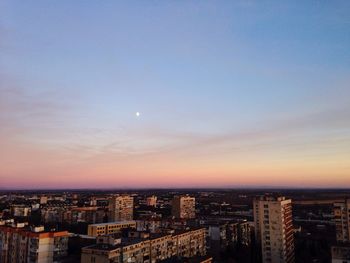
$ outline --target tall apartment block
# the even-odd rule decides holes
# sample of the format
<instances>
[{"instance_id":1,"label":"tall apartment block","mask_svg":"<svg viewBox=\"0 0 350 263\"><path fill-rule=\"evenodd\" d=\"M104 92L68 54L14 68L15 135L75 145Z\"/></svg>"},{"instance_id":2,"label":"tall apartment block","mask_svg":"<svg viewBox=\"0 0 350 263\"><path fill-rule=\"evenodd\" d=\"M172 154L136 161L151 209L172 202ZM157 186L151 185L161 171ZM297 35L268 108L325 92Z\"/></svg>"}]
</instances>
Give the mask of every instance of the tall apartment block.
<instances>
[{"instance_id":1,"label":"tall apartment block","mask_svg":"<svg viewBox=\"0 0 350 263\"><path fill-rule=\"evenodd\" d=\"M263 263L290 263L294 262L294 242L292 218L292 206L291 199L285 199L285 197L280 197L276 198L267 196L255 199L253 204L255 229L255 235L257 242L261 245L262 257Z\"/></svg>"},{"instance_id":2,"label":"tall apartment block","mask_svg":"<svg viewBox=\"0 0 350 263\"><path fill-rule=\"evenodd\" d=\"M172 215L176 218L186 219L190 219L195 218L195 199L194 197L186 196L174 196L172 203Z\"/></svg>"},{"instance_id":3,"label":"tall apartment block","mask_svg":"<svg viewBox=\"0 0 350 263\"><path fill-rule=\"evenodd\" d=\"M350 199L346 199L342 202L340 202L334 203L334 216L336 227L336 240L339 242L350 242Z\"/></svg>"},{"instance_id":4,"label":"tall apartment block","mask_svg":"<svg viewBox=\"0 0 350 263\"><path fill-rule=\"evenodd\" d=\"M29 229L25 227L0 226L0 263L23 263L21 262L29 263L50 263L61 262L61 259L67 255L68 243L68 231L52 232L45 232L43 227L37 227Z\"/></svg>"},{"instance_id":5,"label":"tall apartment block","mask_svg":"<svg viewBox=\"0 0 350 263\"><path fill-rule=\"evenodd\" d=\"M332 263L350 263L350 199L344 199L344 201L334 203L334 217L336 228L336 239L338 243L331 248L332 256Z\"/></svg>"},{"instance_id":6,"label":"tall apartment block","mask_svg":"<svg viewBox=\"0 0 350 263\"><path fill-rule=\"evenodd\" d=\"M126 221L133 220L133 206L134 208L133 201L133 197L127 195L124 195L120 196L113 196L113 197L109 199L109 220L110 222L119 221Z\"/></svg>"}]
</instances>

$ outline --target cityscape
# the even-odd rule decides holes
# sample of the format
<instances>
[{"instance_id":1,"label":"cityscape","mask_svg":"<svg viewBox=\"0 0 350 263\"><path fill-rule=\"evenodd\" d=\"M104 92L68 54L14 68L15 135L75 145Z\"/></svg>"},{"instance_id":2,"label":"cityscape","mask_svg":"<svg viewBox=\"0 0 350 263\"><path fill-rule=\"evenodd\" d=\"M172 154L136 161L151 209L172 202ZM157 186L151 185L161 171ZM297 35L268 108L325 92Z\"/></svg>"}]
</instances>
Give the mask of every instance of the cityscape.
<instances>
[{"instance_id":1,"label":"cityscape","mask_svg":"<svg viewBox=\"0 0 350 263\"><path fill-rule=\"evenodd\" d=\"M0 0L0 263L350 263L350 0L325 1L191 0L146 0L142 1L102 0Z\"/></svg>"},{"instance_id":2,"label":"cityscape","mask_svg":"<svg viewBox=\"0 0 350 263\"><path fill-rule=\"evenodd\" d=\"M348 262L350 253L349 239L350 227L350 207L349 190L294 190L210 189L191 190L169 189L115 191L111 190L31 191L2 192L0 198L1 219L0 224L0 262L112 262L116 263L133 262L143 263L158 262L194 262L198 263L221 262Z\"/></svg>"}]
</instances>

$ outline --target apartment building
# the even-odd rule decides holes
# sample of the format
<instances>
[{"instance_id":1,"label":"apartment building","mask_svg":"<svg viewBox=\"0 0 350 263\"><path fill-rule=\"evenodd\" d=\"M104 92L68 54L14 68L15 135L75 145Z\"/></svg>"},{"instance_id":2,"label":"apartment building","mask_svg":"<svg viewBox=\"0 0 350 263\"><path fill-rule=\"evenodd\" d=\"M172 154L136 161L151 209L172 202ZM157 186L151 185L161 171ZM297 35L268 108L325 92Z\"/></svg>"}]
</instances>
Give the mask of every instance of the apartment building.
<instances>
[{"instance_id":1,"label":"apartment building","mask_svg":"<svg viewBox=\"0 0 350 263\"><path fill-rule=\"evenodd\" d=\"M195 257L183 259L180 259L176 257L174 257L169 259L163 260L165 261L160 261L160 263L211 263L213 262L213 258L210 256L197 256Z\"/></svg>"},{"instance_id":2,"label":"apartment building","mask_svg":"<svg viewBox=\"0 0 350 263\"><path fill-rule=\"evenodd\" d=\"M82 249L82 255L81 262L107 263L125 263L129 262L140 263L153 263L162 261L173 257L184 258L189 258L197 256L203 256L206 254L205 239L205 228L201 228L179 233L178 232L159 234L142 234L141 231L138 235L132 234L135 238L121 238L114 235L115 239L108 237L98 237L96 245L86 247Z\"/></svg>"},{"instance_id":3,"label":"apartment building","mask_svg":"<svg viewBox=\"0 0 350 263\"><path fill-rule=\"evenodd\" d=\"M339 242L350 242L350 199L346 199L342 202L338 202L334 203L334 216L336 227L336 240Z\"/></svg>"},{"instance_id":4,"label":"apartment building","mask_svg":"<svg viewBox=\"0 0 350 263\"><path fill-rule=\"evenodd\" d=\"M88 235L90 236L94 236L94 237L106 235L120 232L123 229L131 228L136 229L137 225L136 221L131 220L129 221L121 221L105 223L93 224L88 225Z\"/></svg>"},{"instance_id":5,"label":"apartment building","mask_svg":"<svg viewBox=\"0 0 350 263\"><path fill-rule=\"evenodd\" d=\"M350 263L350 199L344 199L343 201L339 201L335 202L333 206L334 214L334 219L336 227L336 235L337 245L332 246L331 250L332 258L332 263Z\"/></svg>"},{"instance_id":6,"label":"apartment building","mask_svg":"<svg viewBox=\"0 0 350 263\"><path fill-rule=\"evenodd\" d=\"M29 228L19 225L18 227L6 226L0 226L0 263L50 263L61 262L61 259L67 255L68 243L68 231L52 232L45 232L43 227L37 227Z\"/></svg>"},{"instance_id":7,"label":"apartment building","mask_svg":"<svg viewBox=\"0 0 350 263\"><path fill-rule=\"evenodd\" d=\"M266 196L255 199L253 206L254 212L255 234L257 241L261 245L262 257L263 263L289 263L294 262L294 242L292 218L292 205L291 200L284 197L277 197L277 198Z\"/></svg>"},{"instance_id":8,"label":"apartment building","mask_svg":"<svg viewBox=\"0 0 350 263\"><path fill-rule=\"evenodd\" d=\"M12 205L10 209L11 213L12 216L17 217L26 217L30 215L31 213L31 207L23 205Z\"/></svg>"},{"instance_id":9,"label":"apartment building","mask_svg":"<svg viewBox=\"0 0 350 263\"><path fill-rule=\"evenodd\" d=\"M187 219L191 219L195 218L195 199L196 198L185 195L187 196L174 196L172 203L172 215L176 218Z\"/></svg>"},{"instance_id":10,"label":"apartment building","mask_svg":"<svg viewBox=\"0 0 350 263\"><path fill-rule=\"evenodd\" d=\"M157 203L157 196L153 195L148 197L147 197L146 201L146 205L149 206L151 206L156 207Z\"/></svg>"},{"instance_id":11,"label":"apartment building","mask_svg":"<svg viewBox=\"0 0 350 263\"><path fill-rule=\"evenodd\" d=\"M133 210L134 206L133 197L126 195L122 195L124 196L114 196L109 199L109 221L112 222L116 221L133 220Z\"/></svg>"}]
</instances>

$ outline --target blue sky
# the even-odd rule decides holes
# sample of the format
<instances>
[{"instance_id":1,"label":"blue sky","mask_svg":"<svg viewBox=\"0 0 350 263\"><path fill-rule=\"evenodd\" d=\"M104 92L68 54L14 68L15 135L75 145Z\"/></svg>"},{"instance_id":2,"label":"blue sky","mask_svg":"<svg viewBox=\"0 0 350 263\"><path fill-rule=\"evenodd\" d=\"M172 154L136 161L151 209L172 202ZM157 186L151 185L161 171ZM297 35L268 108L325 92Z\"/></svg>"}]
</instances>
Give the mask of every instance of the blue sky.
<instances>
[{"instance_id":1,"label":"blue sky","mask_svg":"<svg viewBox=\"0 0 350 263\"><path fill-rule=\"evenodd\" d=\"M202 162L213 162L212 171L224 171L223 183L234 185L236 179L242 184L253 184L254 180L244 182L244 173L251 176L246 170L236 173L234 163L243 163L232 155L243 153L247 160L270 157L266 161L272 167L277 159L283 159L285 165L279 172L289 171L291 166L304 176L309 176L309 169L302 169L310 156L322 163L326 157L335 161L326 168L332 172L340 159L344 168L339 174L342 183L350 183L344 179L350 168L345 159L350 156L346 151L350 138L350 83L349 79L350 53L350 3L346 1L309 1L305 2L285 1L26 1L1 1L0 6L0 88L2 94L0 120L3 124L0 132L7 147L17 150L2 164L6 167L0 175L15 187L26 172L13 167L16 155L38 151L52 154L52 158L61 162L44 166L37 160L27 161L38 181L48 171L59 171L63 174L69 174L81 167L86 157L99 168L100 162L109 164L116 151L121 156L159 154L159 163L170 163L183 167L178 174L199 170L198 156L206 155ZM185 163L177 158L179 154L195 160ZM108 176L105 171L97 169L94 175ZM130 161L132 166L143 166L143 161ZM150 171L161 174L163 170L151 166ZM125 173L134 175L140 172L125 169ZM192 145L209 144L200 150ZM261 167L263 174L271 172L267 167ZM17 181L8 180L12 176L18 177ZM137 111L141 112L140 118L134 117ZM30 147L24 152L23 145ZM211 151L215 156L206 156ZM44 186L52 185L49 180ZM293 184L292 179L285 184Z\"/></svg>"}]
</instances>

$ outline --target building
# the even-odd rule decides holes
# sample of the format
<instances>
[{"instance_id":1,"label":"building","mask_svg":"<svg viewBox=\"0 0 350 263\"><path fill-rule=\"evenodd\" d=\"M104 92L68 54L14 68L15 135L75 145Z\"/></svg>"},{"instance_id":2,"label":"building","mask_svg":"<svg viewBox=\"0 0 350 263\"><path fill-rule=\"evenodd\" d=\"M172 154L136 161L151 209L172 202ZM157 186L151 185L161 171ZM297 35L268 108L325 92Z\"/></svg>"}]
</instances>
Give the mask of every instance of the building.
<instances>
[{"instance_id":1,"label":"building","mask_svg":"<svg viewBox=\"0 0 350 263\"><path fill-rule=\"evenodd\" d=\"M219 259L222 252L227 250L228 247L234 247L239 244L245 246L250 245L251 241L251 228L250 223L244 220L235 220L224 218L209 218L207 219L203 219L199 222L202 227L206 227L207 231L207 248L210 248L211 254Z\"/></svg>"},{"instance_id":2,"label":"building","mask_svg":"<svg viewBox=\"0 0 350 263\"><path fill-rule=\"evenodd\" d=\"M198 228L200 229L196 229L189 231L182 231L178 234L173 235L173 239L176 249L176 256L182 258L189 258L197 256L202 256L206 255L206 229L204 228Z\"/></svg>"},{"instance_id":3,"label":"building","mask_svg":"<svg viewBox=\"0 0 350 263\"><path fill-rule=\"evenodd\" d=\"M39 201L41 205L46 204L47 204L48 200L48 197L46 196L40 196L40 201Z\"/></svg>"},{"instance_id":4,"label":"building","mask_svg":"<svg viewBox=\"0 0 350 263\"><path fill-rule=\"evenodd\" d=\"M238 225L238 243L242 244L247 246L251 244L251 229L250 222L246 222L240 222Z\"/></svg>"},{"instance_id":5,"label":"building","mask_svg":"<svg viewBox=\"0 0 350 263\"><path fill-rule=\"evenodd\" d=\"M182 232L172 232L160 234L134 233L138 231L131 231L129 238L122 238L116 235L111 235L97 238L97 244L83 248L81 260L82 263L88 262L101 263L126 263L130 262L139 263L152 263L159 262L176 257L177 258L188 259L188 258L205 256L206 252L205 237L205 228L201 228ZM206 263L211 261L197 261ZM179 262L190 262L188 261L182 260Z\"/></svg>"},{"instance_id":6,"label":"building","mask_svg":"<svg viewBox=\"0 0 350 263\"><path fill-rule=\"evenodd\" d=\"M350 245L346 245L344 244L342 245L332 246L331 250L332 258L332 263L350 263Z\"/></svg>"},{"instance_id":7,"label":"building","mask_svg":"<svg viewBox=\"0 0 350 263\"><path fill-rule=\"evenodd\" d=\"M151 206L156 207L157 201L157 196L151 195L153 196L147 197L146 201L146 205L148 206Z\"/></svg>"},{"instance_id":8,"label":"building","mask_svg":"<svg viewBox=\"0 0 350 263\"><path fill-rule=\"evenodd\" d=\"M52 232L45 232L43 227L26 228L24 225L22 227L0 226L0 263L7 263L55 263L60 262L67 255L68 243L68 231Z\"/></svg>"},{"instance_id":9,"label":"building","mask_svg":"<svg viewBox=\"0 0 350 263\"><path fill-rule=\"evenodd\" d=\"M336 240L339 242L350 242L350 199L346 199L342 202L338 202L334 203L334 216L336 227Z\"/></svg>"},{"instance_id":10,"label":"building","mask_svg":"<svg viewBox=\"0 0 350 263\"><path fill-rule=\"evenodd\" d=\"M210 256L197 256L199 257L194 257L186 259L180 259L176 257L174 257L169 259L163 260L165 261L160 261L160 263L211 263L213 262L213 258Z\"/></svg>"},{"instance_id":11,"label":"building","mask_svg":"<svg viewBox=\"0 0 350 263\"><path fill-rule=\"evenodd\" d=\"M117 233L121 231L123 229L131 228L136 229L137 225L136 221L116 221L118 222L113 222L96 224L92 224L88 225L88 234L89 236L93 236L95 237L100 236Z\"/></svg>"},{"instance_id":12,"label":"building","mask_svg":"<svg viewBox=\"0 0 350 263\"><path fill-rule=\"evenodd\" d=\"M105 213L104 209L94 206L96 207L73 207L65 211L64 216L65 221L71 224L79 222L92 223L92 224L105 222L104 221Z\"/></svg>"},{"instance_id":13,"label":"building","mask_svg":"<svg viewBox=\"0 0 350 263\"><path fill-rule=\"evenodd\" d=\"M162 220L159 218L154 218L156 219L151 218L150 219L138 220L137 221L137 230L140 231L147 231L151 233L157 233L161 232L162 224Z\"/></svg>"},{"instance_id":14,"label":"building","mask_svg":"<svg viewBox=\"0 0 350 263\"><path fill-rule=\"evenodd\" d=\"M11 211L11 215L15 217L26 217L30 215L31 213L31 207L23 205L12 205L10 209Z\"/></svg>"},{"instance_id":15,"label":"building","mask_svg":"<svg viewBox=\"0 0 350 263\"><path fill-rule=\"evenodd\" d=\"M119 221L129 220L133 220L133 207L134 209L133 201L133 197L126 195L122 195L124 196L113 196L109 201L109 218L108 218L110 222Z\"/></svg>"},{"instance_id":16,"label":"building","mask_svg":"<svg viewBox=\"0 0 350 263\"><path fill-rule=\"evenodd\" d=\"M332 256L332 263L350 263L350 199L345 199L342 201L338 201L334 203L334 217L336 228L336 235L337 245L332 246L331 250Z\"/></svg>"},{"instance_id":17,"label":"building","mask_svg":"<svg viewBox=\"0 0 350 263\"><path fill-rule=\"evenodd\" d=\"M191 219L195 218L195 199L196 198L185 195L187 196L174 196L172 203L172 215L176 218L187 219Z\"/></svg>"},{"instance_id":18,"label":"building","mask_svg":"<svg viewBox=\"0 0 350 263\"><path fill-rule=\"evenodd\" d=\"M254 212L255 235L257 242L261 245L262 257L263 263L289 263L294 262L294 242L292 218L292 206L291 199L285 199L285 197L279 197L277 198L265 196L266 197L261 197L254 200L253 208Z\"/></svg>"}]
</instances>

